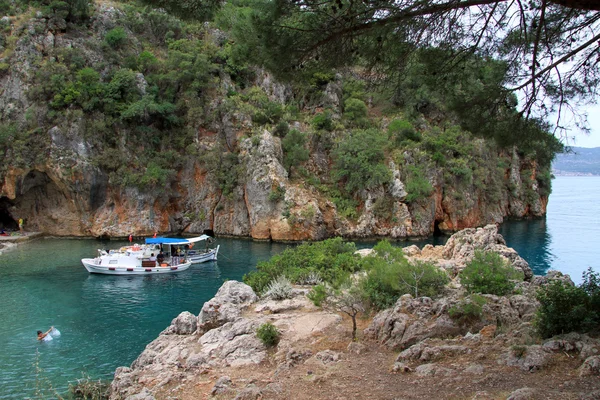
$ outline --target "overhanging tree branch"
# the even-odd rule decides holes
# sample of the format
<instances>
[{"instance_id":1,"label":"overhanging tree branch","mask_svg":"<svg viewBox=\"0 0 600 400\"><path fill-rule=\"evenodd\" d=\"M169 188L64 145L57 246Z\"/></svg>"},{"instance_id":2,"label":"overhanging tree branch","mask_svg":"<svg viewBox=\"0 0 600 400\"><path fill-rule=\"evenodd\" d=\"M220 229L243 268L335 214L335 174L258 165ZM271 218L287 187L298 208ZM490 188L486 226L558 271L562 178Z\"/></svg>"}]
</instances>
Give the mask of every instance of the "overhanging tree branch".
<instances>
[{"instance_id":1,"label":"overhanging tree branch","mask_svg":"<svg viewBox=\"0 0 600 400\"><path fill-rule=\"evenodd\" d=\"M554 68L568 60L570 58L582 51L596 42L600 39L600 34L593 37L589 40L580 46L566 54L560 58L555 62L547 66L538 72L534 75L528 80L520 85L507 90L513 91L517 91L522 89L531 84L533 81L549 71Z\"/></svg>"}]
</instances>

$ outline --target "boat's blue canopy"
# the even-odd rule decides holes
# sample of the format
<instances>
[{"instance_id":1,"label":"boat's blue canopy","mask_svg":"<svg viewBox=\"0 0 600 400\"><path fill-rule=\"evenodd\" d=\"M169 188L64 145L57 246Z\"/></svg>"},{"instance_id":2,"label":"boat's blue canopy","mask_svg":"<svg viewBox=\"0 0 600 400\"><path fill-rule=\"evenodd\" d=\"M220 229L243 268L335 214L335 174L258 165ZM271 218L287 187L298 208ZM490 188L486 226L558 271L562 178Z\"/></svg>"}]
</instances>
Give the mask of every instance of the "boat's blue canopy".
<instances>
[{"instance_id":1,"label":"boat's blue canopy","mask_svg":"<svg viewBox=\"0 0 600 400\"><path fill-rule=\"evenodd\" d=\"M172 238L159 237L155 238L146 238L145 241L146 244L186 244L190 242L186 239L180 238Z\"/></svg>"},{"instance_id":2,"label":"boat's blue canopy","mask_svg":"<svg viewBox=\"0 0 600 400\"><path fill-rule=\"evenodd\" d=\"M202 236L196 237L185 239L187 238L167 238L163 237L151 238L146 238L145 241L146 244L162 244L179 245L183 245L200 241L206 240L210 238L209 236L203 234Z\"/></svg>"}]
</instances>

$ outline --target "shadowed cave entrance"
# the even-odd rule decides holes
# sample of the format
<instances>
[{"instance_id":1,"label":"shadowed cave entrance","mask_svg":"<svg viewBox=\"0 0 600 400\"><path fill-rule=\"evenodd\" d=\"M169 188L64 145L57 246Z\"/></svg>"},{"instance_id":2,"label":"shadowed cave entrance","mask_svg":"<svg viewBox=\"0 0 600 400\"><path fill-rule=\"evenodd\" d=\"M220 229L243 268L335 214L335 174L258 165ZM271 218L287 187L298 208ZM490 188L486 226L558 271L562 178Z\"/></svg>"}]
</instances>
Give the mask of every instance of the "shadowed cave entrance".
<instances>
[{"instance_id":1,"label":"shadowed cave entrance","mask_svg":"<svg viewBox=\"0 0 600 400\"><path fill-rule=\"evenodd\" d=\"M440 236L444 236L444 234L440 228L439 226L442 221L436 220L434 223L434 229L433 236L439 237Z\"/></svg>"},{"instance_id":2,"label":"shadowed cave entrance","mask_svg":"<svg viewBox=\"0 0 600 400\"><path fill-rule=\"evenodd\" d=\"M17 181L15 190L16 198L11 200L4 197L0 203L0 218L11 226L14 230L18 229L17 219L23 218L25 223L23 228L27 231L35 231L56 234L65 234L66 230L63 224L72 218L73 212L69 206L69 201L59 188L45 172L33 170L23 177L21 181Z\"/></svg>"},{"instance_id":3,"label":"shadowed cave entrance","mask_svg":"<svg viewBox=\"0 0 600 400\"><path fill-rule=\"evenodd\" d=\"M10 231L18 230L18 223L16 219L11 215L10 209L15 205L6 197L0 197L0 228L5 230Z\"/></svg>"}]
</instances>

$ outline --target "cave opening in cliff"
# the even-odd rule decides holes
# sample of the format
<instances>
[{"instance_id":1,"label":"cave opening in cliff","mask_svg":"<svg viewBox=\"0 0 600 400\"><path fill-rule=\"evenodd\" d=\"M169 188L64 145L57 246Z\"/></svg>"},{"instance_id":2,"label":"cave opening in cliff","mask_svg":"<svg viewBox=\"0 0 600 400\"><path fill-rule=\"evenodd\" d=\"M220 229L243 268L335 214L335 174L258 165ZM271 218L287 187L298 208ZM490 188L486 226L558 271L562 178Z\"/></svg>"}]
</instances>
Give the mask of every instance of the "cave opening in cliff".
<instances>
[{"instance_id":1,"label":"cave opening in cliff","mask_svg":"<svg viewBox=\"0 0 600 400\"><path fill-rule=\"evenodd\" d=\"M444 236L444 234L440 228L439 225L441 221L435 221L434 223L434 227L433 236L437 237L442 236Z\"/></svg>"},{"instance_id":2,"label":"cave opening in cliff","mask_svg":"<svg viewBox=\"0 0 600 400\"><path fill-rule=\"evenodd\" d=\"M6 197L0 197L0 228L8 230L18 230L18 223L12 215L9 209L15 205Z\"/></svg>"},{"instance_id":3,"label":"cave opening in cliff","mask_svg":"<svg viewBox=\"0 0 600 400\"><path fill-rule=\"evenodd\" d=\"M25 230L32 232L45 232L60 235L67 235L74 232L72 221L76 216L74 207L70 207L71 203L67 195L69 189L68 185L62 189L54 182L46 172L37 170L30 170L22 179L15 182L15 191L16 197L12 201L15 206L9 209L15 218L23 218L25 223ZM69 183L64 181L62 185Z\"/></svg>"}]
</instances>

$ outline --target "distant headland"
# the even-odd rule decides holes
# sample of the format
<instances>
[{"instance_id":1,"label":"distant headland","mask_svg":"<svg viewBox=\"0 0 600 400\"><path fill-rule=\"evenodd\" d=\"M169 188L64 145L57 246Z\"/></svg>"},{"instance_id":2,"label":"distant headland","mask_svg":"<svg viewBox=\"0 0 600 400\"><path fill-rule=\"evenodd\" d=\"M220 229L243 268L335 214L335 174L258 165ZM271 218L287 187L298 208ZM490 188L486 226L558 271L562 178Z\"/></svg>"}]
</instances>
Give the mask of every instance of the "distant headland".
<instances>
[{"instance_id":1,"label":"distant headland","mask_svg":"<svg viewBox=\"0 0 600 400\"><path fill-rule=\"evenodd\" d=\"M557 154L556 158L552 164L552 173L556 176L600 176L600 147L593 148L575 147L571 147L569 152L560 154Z\"/></svg>"}]
</instances>

